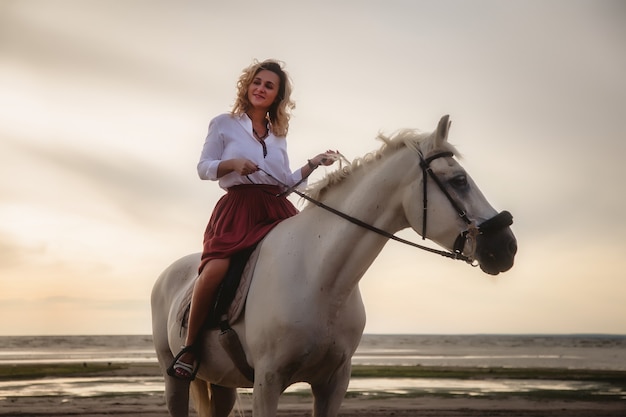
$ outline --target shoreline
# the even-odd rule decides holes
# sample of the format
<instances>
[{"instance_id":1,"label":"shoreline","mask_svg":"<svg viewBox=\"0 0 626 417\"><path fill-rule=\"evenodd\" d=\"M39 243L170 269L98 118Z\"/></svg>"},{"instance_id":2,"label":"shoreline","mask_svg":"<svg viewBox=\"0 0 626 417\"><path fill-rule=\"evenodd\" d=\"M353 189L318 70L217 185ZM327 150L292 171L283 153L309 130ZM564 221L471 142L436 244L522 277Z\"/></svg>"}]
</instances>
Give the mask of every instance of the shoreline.
<instances>
[{"instance_id":1,"label":"shoreline","mask_svg":"<svg viewBox=\"0 0 626 417\"><path fill-rule=\"evenodd\" d=\"M431 378L478 379L538 379L551 380L613 382L626 385L626 370L590 369L577 369L550 367L504 367L494 366L490 367L460 366L388 365L352 365L352 378ZM0 364L0 381L19 379L33 379L47 377L68 377L105 375L123 377L137 376L142 377L155 377L162 376L161 371L157 362L122 362L87 361L83 362L57 363L47 363Z\"/></svg>"},{"instance_id":2,"label":"shoreline","mask_svg":"<svg viewBox=\"0 0 626 417\"><path fill-rule=\"evenodd\" d=\"M529 379L552 381L606 382L623 394L599 395L581 391L565 391L498 392L477 396L448 392L430 393L423 390L416 390L399 393L381 391L349 392L342 404L340 415L344 417L418 416L431 417L512 417L584 417L614 417L626 415L626 371L578 370L551 368L490 368L419 366L354 366L353 379L373 377L388 378L463 379L476 382L506 378L523 380ZM66 417L80 415L84 417L103 417L113 415L147 417L168 417L163 394L154 392L138 393L111 392L93 396L17 396L0 399L0 417ZM101 363L90 363L0 365L0 381L35 381L42 378L104 377L120 378L141 377L161 377L158 363ZM310 393L288 393L281 396L278 415L284 417L311 416L312 400ZM239 393L238 408L244 417L251 416L252 395L245 391ZM189 416L197 416L193 411Z\"/></svg>"}]
</instances>

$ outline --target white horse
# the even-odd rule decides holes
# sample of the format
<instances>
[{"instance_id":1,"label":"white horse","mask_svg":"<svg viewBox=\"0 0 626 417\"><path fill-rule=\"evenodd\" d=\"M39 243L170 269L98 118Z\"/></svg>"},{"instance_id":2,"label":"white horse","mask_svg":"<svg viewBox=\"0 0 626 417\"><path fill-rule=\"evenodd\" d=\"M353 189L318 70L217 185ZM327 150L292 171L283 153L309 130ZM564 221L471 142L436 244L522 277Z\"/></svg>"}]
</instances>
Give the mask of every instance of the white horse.
<instances>
[{"instance_id":1,"label":"white horse","mask_svg":"<svg viewBox=\"0 0 626 417\"><path fill-rule=\"evenodd\" d=\"M464 259L478 264L487 273L495 275L512 267L517 245L509 226L511 221L494 210L468 175L453 157L454 149L447 141L449 126L448 116L444 116L433 134L424 134L406 130L390 138L381 137L385 142L380 150L354 162L349 166L330 174L309 194L322 204L309 204L299 214L280 223L262 242L244 313L232 327L239 334L248 364L254 369L254 383L250 382L233 363L218 341L219 330L207 330L201 336L201 364L197 377L190 385L195 407L201 416L227 417L235 404L237 387L253 387L253 416L258 417L276 416L280 396L287 387L297 382L309 383L314 397L314 417L337 416L349 383L352 357L360 341L365 324L365 312L358 285L361 278L390 238L390 234L409 227ZM193 254L178 260L161 274L152 291L153 336L158 359L164 375L167 406L172 417L188 417L189 383L168 376L165 371L182 345L185 337L177 317L184 294L196 277L201 255ZM374 232L363 225L373 225Z\"/></svg>"}]
</instances>

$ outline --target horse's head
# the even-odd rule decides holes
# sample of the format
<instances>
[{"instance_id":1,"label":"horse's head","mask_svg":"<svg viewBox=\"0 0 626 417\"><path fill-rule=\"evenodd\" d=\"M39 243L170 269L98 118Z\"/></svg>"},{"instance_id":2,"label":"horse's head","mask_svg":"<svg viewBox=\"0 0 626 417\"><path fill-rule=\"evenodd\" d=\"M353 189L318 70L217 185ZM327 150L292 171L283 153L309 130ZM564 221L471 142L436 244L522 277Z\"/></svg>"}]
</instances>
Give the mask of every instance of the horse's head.
<instances>
[{"instance_id":1,"label":"horse's head","mask_svg":"<svg viewBox=\"0 0 626 417\"><path fill-rule=\"evenodd\" d=\"M489 203L469 175L454 158L454 148L447 141L450 124L448 115L440 119L437 130L424 140L417 142L412 146L418 155L417 162L422 173L422 181L417 181L404 198L404 209L411 227L423 236L472 261L476 261L484 272L494 275L504 272L512 267L517 249L516 239L511 230L512 216L507 212L498 213Z\"/></svg>"}]
</instances>

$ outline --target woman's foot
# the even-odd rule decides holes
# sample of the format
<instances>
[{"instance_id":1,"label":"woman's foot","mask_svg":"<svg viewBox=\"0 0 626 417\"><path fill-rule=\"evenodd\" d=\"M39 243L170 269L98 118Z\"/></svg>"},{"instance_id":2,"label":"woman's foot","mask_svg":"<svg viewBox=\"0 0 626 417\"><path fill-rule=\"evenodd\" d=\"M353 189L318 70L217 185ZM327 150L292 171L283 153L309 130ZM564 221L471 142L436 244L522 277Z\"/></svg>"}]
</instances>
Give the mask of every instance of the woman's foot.
<instances>
[{"instance_id":1,"label":"woman's foot","mask_svg":"<svg viewBox=\"0 0 626 417\"><path fill-rule=\"evenodd\" d=\"M167 370L167 374L175 378L183 380L192 381L194 380L199 367L199 362L195 359L195 354L193 350L194 346L185 346L176 356L170 366Z\"/></svg>"}]
</instances>

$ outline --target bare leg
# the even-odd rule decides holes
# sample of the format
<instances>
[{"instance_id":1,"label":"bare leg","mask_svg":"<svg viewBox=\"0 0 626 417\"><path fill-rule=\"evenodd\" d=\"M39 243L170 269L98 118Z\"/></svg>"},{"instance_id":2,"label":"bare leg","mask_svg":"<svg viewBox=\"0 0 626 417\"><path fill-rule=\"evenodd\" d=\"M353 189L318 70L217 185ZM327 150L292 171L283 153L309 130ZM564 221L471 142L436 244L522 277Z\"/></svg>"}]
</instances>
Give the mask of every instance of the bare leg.
<instances>
[{"instance_id":1,"label":"bare leg","mask_svg":"<svg viewBox=\"0 0 626 417\"><path fill-rule=\"evenodd\" d=\"M217 289L222 281L226 274L230 263L230 259L213 259L207 263L202 272L195 283L192 297L188 325L188 330L186 338L185 345L189 346L193 344L199 331L203 325L215 296Z\"/></svg>"},{"instance_id":2,"label":"bare leg","mask_svg":"<svg viewBox=\"0 0 626 417\"><path fill-rule=\"evenodd\" d=\"M226 274L230 263L230 258L225 259L214 259L208 262L197 279L193 291L189 316L187 336L186 335L185 346L192 346L208 315L210 307L214 301L215 295L219 286ZM179 360L190 365L194 360L192 353L185 353ZM186 376L181 369L176 369L177 374L182 377Z\"/></svg>"}]
</instances>

